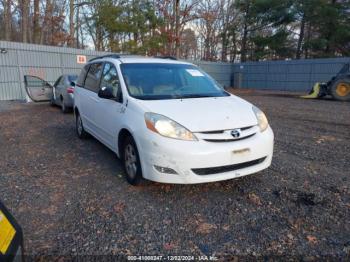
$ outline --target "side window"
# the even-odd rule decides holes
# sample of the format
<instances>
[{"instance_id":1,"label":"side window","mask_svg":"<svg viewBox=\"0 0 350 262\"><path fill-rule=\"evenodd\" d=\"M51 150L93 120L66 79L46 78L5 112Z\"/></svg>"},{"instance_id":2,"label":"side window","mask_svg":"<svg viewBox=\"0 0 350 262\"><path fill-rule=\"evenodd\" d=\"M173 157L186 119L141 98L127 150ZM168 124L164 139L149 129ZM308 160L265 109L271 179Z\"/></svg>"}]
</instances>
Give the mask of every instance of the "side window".
<instances>
[{"instance_id":1,"label":"side window","mask_svg":"<svg viewBox=\"0 0 350 262\"><path fill-rule=\"evenodd\" d=\"M84 87L87 89L97 93L99 89L99 84L102 71L102 68L103 64L101 63L94 63L96 64L91 64L88 72L85 81Z\"/></svg>"},{"instance_id":2,"label":"side window","mask_svg":"<svg viewBox=\"0 0 350 262\"><path fill-rule=\"evenodd\" d=\"M102 78L101 77L101 82L100 87L108 87L112 88L114 97L116 98L121 94L121 90L120 85L118 74L116 68L113 64L109 63L106 63L104 67Z\"/></svg>"},{"instance_id":3,"label":"side window","mask_svg":"<svg viewBox=\"0 0 350 262\"><path fill-rule=\"evenodd\" d=\"M44 87L51 86L46 81L36 76L25 75L24 77L25 79L25 85L28 87Z\"/></svg>"},{"instance_id":4,"label":"side window","mask_svg":"<svg viewBox=\"0 0 350 262\"><path fill-rule=\"evenodd\" d=\"M84 86L86 75L90 65L88 64L89 65L85 65L81 71L81 72L77 80L77 85L81 87L85 87Z\"/></svg>"}]
</instances>

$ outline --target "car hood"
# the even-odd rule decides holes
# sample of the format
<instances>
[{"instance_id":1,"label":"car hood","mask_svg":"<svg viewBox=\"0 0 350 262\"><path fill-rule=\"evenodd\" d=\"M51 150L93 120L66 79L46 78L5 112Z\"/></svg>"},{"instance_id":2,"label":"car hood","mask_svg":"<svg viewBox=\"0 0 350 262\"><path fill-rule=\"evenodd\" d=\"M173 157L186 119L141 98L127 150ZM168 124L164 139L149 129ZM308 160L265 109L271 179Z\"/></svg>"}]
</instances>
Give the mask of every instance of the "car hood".
<instances>
[{"instance_id":1,"label":"car hood","mask_svg":"<svg viewBox=\"0 0 350 262\"><path fill-rule=\"evenodd\" d=\"M235 96L230 96L228 97L194 98L186 99L160 100L141 100L141 103L146 111L163 115L177 122L193 132L197 132L222 130L246 127L256 125L257 121L252 109L252 105L246 101Z\"/></svg>"}]
</instances>

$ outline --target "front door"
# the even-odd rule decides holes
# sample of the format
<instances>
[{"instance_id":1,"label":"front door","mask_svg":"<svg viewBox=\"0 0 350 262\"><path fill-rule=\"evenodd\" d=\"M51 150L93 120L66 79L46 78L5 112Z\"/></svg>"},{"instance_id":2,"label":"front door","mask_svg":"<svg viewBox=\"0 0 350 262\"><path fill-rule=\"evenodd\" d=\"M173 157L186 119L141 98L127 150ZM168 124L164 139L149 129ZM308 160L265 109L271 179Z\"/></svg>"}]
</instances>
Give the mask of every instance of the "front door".
<instances>
[{"instance_id":1,"label":"front door","mask_svg":"<svg viewBox=\"0 0 350 262\"><path fill-rule=\"evenodd\" d=\"M53 87L46 81L38 77L29 75L25 75L24 77L25 83L25 88L28 95L32 101L37 102L41 102L50 101L53 95Z\"/></svg>"},{"instance_id":2,"label":"front door","mask_svg":"<svg viewBox=\"0 0 350 262\"><path fill-rule=\"evenodd\" d=\"M119 78L118 73L116 67L112 63L106 62L103 71L100 84L100 88L108 87L113 89L114 98L110 99L98 98L97 108L96 113L96 118L97 124L99 128L99 134L104 143L113 150L116 151L117 147L117 136L121 127L121 119L124 115L123 102Z\"/></svg>"}]
</instances>

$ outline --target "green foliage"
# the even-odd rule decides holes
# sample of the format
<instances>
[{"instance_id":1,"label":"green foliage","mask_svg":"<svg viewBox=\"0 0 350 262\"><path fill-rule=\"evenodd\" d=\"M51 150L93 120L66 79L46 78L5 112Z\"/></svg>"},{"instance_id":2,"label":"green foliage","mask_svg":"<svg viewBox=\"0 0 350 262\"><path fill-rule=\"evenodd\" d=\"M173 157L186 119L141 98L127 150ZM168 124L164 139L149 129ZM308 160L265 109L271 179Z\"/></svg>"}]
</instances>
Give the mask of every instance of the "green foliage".
<instances>
[{"instance_id":1,"label":"green foliage","mask_svg":"<svg viewBox=\"0 0 350 262\"><path fill-rule=\"evenodd\" d=\"M270 59L294 58L297 51L297 43L300 42L300 47L304 57L330 57L342 55L350 55L350 3L346 1L322 0L237 0L236 7L242 14L238 29L242 38L246 35L247 45L241 45L241 54L247 53L247 59L253 60Z\"/></svg>"},{"instance_id":2,"label":"green foliage","mask_svg":"<svg viewBox=\"0 0 350 262\"><path fill-rule=\"evenodd\" d=\"M97 24L102 27L108 36L111 51L120 51L138 54L146 54L149 49L155 49L163 43L163 38L158 36L156 30L163 22L160 18L156 16L156 12L152 3L150 0L118 1L118 5L112 0L104 0L100 1L100 5L97 11ZM121 45L120 43L122 38L123 40Z\"/></svg>"},{"instance_id":3,"label":"green foliage","mask_svg":"<svg viewBox=\"0 0 350 262\"><path fill-rule=\"evenodd\" d=\"M291 44L288 38L289 35L287 31L282 29L272 34L264 37L262 36L258 36L251 38L255 46L254 53L256 60L260 60L268 58L269 59L279 59L282 57L288 57L292 55L292 49L290 46Z\"/></svg>"}]
</instances>

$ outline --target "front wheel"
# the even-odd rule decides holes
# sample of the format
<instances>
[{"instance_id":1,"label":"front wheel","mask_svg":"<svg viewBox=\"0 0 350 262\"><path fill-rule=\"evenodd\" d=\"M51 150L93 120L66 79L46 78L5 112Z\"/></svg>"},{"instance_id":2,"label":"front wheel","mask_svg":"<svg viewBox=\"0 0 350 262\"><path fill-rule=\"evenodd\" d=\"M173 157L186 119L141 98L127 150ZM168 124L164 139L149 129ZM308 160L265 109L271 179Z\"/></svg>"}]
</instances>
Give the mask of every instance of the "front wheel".
<instances>
[{"instance_id":1,"label":"front wheel","mask_svg":"<svg viewBox=\"0 0 350 262\"><path fill-rule=\"evenodd\" d=\"M129 137L127 137L124 143L123 152L123 156L124 167L126 175L126 180L132 185L137 185L141 183L143 178L142 176L142 172L140 160L136 144L134 140L130 135Z\"/></svg>"},{"instance_id":2,"label":"front wheel","mask_svg":"<svg viewBox=\"0 0 350 262\"><path fill-rule=\"evenodd\" d=\"M331 86L331 88L330 93L334 99L342 101L350 101L350 80L348 79L341 79L337 81Z\"/></svg>"}]
</instances>

